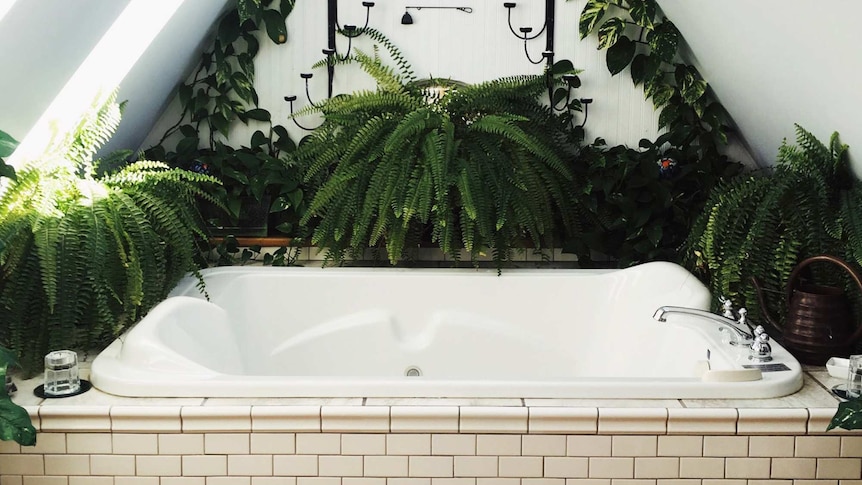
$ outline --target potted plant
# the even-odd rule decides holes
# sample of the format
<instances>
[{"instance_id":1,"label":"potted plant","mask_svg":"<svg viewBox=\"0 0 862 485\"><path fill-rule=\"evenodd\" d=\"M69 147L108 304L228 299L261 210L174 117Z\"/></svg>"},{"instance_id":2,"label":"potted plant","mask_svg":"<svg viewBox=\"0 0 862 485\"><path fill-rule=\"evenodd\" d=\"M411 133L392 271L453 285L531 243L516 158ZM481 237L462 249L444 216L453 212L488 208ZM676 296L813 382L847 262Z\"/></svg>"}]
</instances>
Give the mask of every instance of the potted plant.
<instances>
[{"instance_id":1,"label":"potted plant","mask_svg":"<svg viewBox=\"0 0 862 485\"><path fill-rule=\"evenodd\" d=\"M683 255L687 266L705 280L715 297L723 296L748 309L751 317L757 321L765 311L783 318L786 313L785 287L792 269L802 259L823 254L836 256L846 261L862 265L862 220L857 211L862 203L862 185L850 171L846 145L841 144L837 134L833 134L827 146L797 125L797 146L785 142L780 148L774 169L745 175L720 184L710 195L686 242ZM843 286L849 295L858 295L858 291L850 279L830 266L813 268L820 284ZM766 310L760 307L752 277L757 278L765 287L773 290L765 293Z\"/></svg>"},{"instance_id":2,"label":"potted plant","mask_svg":"<svg viewBox=\"0 0 862 485\"><path fill-rule=\"evenodd\" d=\"M120 121L121 109L112 95L96 101L72 132L58 137L39 158L25 162L17 172L17 177L0 197L0 239L6 244L0 251L0 341L17 354L26 373L40 369L42 358L48 351L63 348L96 348L111 341L147 310L163 299L180 278L190 272L198 274L196 236L205 237L195 203L196 197L212 198L199 187L201 183L218 183L213 177L168 167L161 162L139 161L112 173L100 173L93 156L100 145L111 136Z\"/></svg>"},{"instance_id":3,"label":"potted plant","mask_svg":"<svg viewBox=\"0 0 862 485\"><path fill-rule=\"evenodd\" d=\"M0 347L0 440L13 441L25 446L31 446L36 444L36 432L28 413L25 409L11 401L10 386L6 384L9 368L17 363L13 354L9 349Z\"/></svg>"},{"instance_id":4,"label":"potted plant","mask_svg":"<svg viewBox=\"0 0 862 485\"><path fill-rule=\"evenodd\" d=\"M318 188L301 223L317 222L311 242L329 250L328 257L337 262L348 256L358 256L367 247L384 246L390 262L396 262L407 246L426 239L457 260L463 248L474 259L483 251L491 254L498 267L510 258L510 251L528 241L537 248L551 247L558 233L575 232L578 224L577 187L570 164L575 160L577 146L571 139L567 119L539 101L550 81L562 85L561 75L572 74L570 62L547 75L518 76L467 86L441 79L420 83L399 51L389 43L384 43L398 68L391 68L382 61L376 49L372 55L359 51L341 62L356 62L377 81L377 89L340 95L298 112L297 116L320 111L325 121L297 148L296 159L308 167L304 180Z\"/></svg>"}]
</instances>

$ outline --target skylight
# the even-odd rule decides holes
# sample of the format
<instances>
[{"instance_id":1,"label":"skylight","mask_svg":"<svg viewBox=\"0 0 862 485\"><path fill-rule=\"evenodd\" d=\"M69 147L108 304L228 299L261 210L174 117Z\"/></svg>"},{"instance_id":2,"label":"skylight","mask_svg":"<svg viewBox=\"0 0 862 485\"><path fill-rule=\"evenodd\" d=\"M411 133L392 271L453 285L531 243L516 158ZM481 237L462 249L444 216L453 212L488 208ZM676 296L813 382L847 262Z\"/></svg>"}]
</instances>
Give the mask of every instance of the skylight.
<instances>
[{"instance_id":1,"label":"skylight","mask_svg":"<svg viewBox=\"0 0 862 485\"><path fill-rule=\"evenodd\" d=\"M163 0L156 2L149 0L132 0L103 36L24 139L8 162L15 166L42 153L55 134L67 132L97 97L109 95L122 81L185 0ZM0 19L15 1L0 2Z\"/></svg>"}]
</instances>

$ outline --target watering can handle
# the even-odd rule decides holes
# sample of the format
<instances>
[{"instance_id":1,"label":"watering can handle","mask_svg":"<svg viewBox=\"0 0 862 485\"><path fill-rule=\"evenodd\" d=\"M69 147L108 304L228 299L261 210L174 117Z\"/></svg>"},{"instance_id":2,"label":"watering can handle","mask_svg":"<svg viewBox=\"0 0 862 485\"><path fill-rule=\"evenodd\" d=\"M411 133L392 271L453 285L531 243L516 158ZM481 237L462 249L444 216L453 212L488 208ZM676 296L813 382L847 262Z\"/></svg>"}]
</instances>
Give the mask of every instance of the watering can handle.
<instances>
[{"instance_id":1,"label":"watering can handle","mask_svg":"<svg viewBox=\"0 0 862 485\"><path fill-rule=\"evenodd\" d=\"M815 262L829 262L837 265L846 271L854 281L862 293L862 279L853 267L843 260L834 256L826 255L818 255L806 259L799 263L790 273L787 285L787 304L789 306L793 290L796 284L802 269ZM855 343L862 335L862 325L860 325L849 339L850 343Z\"/></svg>"}]
</instances>

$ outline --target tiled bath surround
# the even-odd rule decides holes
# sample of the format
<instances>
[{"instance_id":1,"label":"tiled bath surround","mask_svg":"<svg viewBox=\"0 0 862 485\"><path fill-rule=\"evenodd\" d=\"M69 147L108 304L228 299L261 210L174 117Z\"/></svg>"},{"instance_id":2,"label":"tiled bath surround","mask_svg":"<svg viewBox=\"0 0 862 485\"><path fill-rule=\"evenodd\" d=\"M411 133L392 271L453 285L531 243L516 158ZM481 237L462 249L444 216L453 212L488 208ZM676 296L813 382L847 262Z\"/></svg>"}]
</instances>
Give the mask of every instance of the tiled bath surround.
<instances>
[{"instance_id":1,"label":"tiled bath surround","mask_svg":"<svg viewBox=\"0 0 862 485\"><path fill-rule=\"evenodd\" d=\"M16 400L28 407L40 432L36 448L0 441L0 485L535 485L862 485L862 432L823 432L837 405L825 389L836 382L817 370L807 372L805 388L791 397L769 400L731 401L664 400L646 401L518 399L471 400L467 399L133 399L110 396L96 391L64 400L40 401L28 394L35 382L25 382Z\"/></svg>"}]
</instances>

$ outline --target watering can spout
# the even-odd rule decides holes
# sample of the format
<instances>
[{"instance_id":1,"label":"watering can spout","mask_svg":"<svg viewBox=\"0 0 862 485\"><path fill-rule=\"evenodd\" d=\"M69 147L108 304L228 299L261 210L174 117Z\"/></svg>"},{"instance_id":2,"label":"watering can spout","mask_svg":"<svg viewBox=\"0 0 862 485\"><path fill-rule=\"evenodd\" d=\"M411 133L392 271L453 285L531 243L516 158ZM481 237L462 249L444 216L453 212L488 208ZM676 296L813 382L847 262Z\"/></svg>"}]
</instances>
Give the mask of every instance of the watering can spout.
<instances>
[{"instance_id":1,"label":"watering can spout","mask_svg":"<svg viewBox=\"0 0 862 485\"><path fill-rule=\"evenodd\" d=\"M776 339L780 341L783 337L783 333L781 327L773 317L773 316L768 313L768 308L765 301L762 288L759 281L756 277L752 277L751 279L756 291L757 300L761 310L761 312L765 320L772 328L770 333L776 336Z\"/></svg>"}]
</instances>

